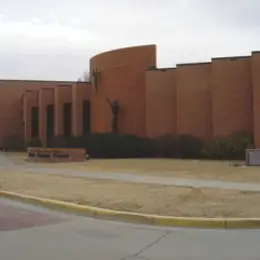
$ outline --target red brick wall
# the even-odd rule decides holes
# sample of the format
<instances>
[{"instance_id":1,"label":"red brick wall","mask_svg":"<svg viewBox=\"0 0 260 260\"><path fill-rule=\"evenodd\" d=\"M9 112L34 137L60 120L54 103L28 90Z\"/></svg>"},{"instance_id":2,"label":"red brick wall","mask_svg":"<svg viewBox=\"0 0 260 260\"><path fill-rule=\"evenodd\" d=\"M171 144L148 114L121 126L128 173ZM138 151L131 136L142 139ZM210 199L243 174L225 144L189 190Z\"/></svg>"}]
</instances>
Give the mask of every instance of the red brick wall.
<instances>
[{"instance_id":1,"label":"red brick wall","mask_svg":"<svg viewBox=\"0 0 260 260\"><path fill-rule=\"evenodd\" d=\"M203 139L207 139L211 137L211 94L210 81L211 65L206 63L207 64L193 64L181 65L177 66L176 74L177 96L177 133L183 135L192 135Z\"/></svg>"},{"instance_id":2,"label":"red brick wall","mask_svg":"<svg viewBox=\"0 0 260 260\"><path fill-rule=\"evenodd\" d=\"M213 115L212 113L213 121L213 136L223 136L238 131L247 131L252 132L253 128L253 118L252 89L251 66L250 57L240 57L238 58L229 58L213 59L211 67L212 69L212 103Z\"/></svg>"},{"instance_id":3,"label":"red brick wall","mask_svg":"<svg viewBox=\"0 0 260 260\"><path fill-rule=\"evenodd\" d=\"M47 118L46 107L49 105L53 105L54 103L54 88L43 88L45 89L41 89L39 93L39 135L40 139L44 146L46 146L47 140L46 125L47 127Z\"/></svg>"},{"instance_id":4,"label":"red brick wall","mask_svg":"<svg viewBox=\"0 0 260 260\"><path fill-rule=\"evenodd\" d=\"M18 135L22 138L24 137L23 114L23 95L26 90L30 90L37 91L43 88L53 88L59 84L65 84L68 82L44 81L8 80L0 80L0 123L1 121L0 128L0 148L3 144L4 137L12 135Z\"/></svg>"},{"instance_id":5,"label":"red brick wall","mask_svg":"<svg viewBox=\"0 0 260 260\"><path fill-rule=\"evenodd\" d=\"M176 69L165 69L163 70L151 70L146 72L146 102L146 135L149 137L154 137L161 136L167 134L176 134L176 86L175 79Z\"/></svg>"},{"instance_id":6,"label":"red brick wall","mask_svg":"<svg viewBox=\"0 0 260 260\"><path fill-rule=\"evenodd\" d=\"M83 109L82 104L84 100L91 100L91 87L90 83L80 82L81 83L74 84L72 88L72 117L73 125L72 129L75 136L80 135L82 135L83 130L82 119L82 113Z\"/></svg>"},{"instance_id":7,"label":"red brick wall","mask_svg":"<svg viewBox=\"0 0 260 260\"><path fill-rule=\"evenodd\" d=\"M156 47L151 45L126 48L102 53L93 57L90 61L90 70L98 69L98 87L97 91L87 83L31 81L9 80L0 80L0 148L5 136L16 135L24 136L24 127L23 122L29 110L29 101L22 98L26 90L41 91L31 99L31 104L38 102L40 110L40 134L41 138L46 135L45 108L46 104L55 104L56 134L62 134L61 126L62 118L61 107L64 102L73 102L73 133L81 134L81 102L85 99L91 99L91 122L92 132L107 132L111 131L112 114L106 99L118 99L120 104L119 129L121 133L133 134L141 136L146 135L152 137L168 133L188 134L204 138L226 135L242 130L254 132L256 146L260 149L260 121L257 117L260 113L260 77L258 71L260 67L260 53L253 53L251 57L225 58L213 59L211 64L180 65L177 69L155 70L146 71L148 67L156 65ZM70 87L57 87L60 85L70 85ZM30 134L28 127L26 135ZM45 90L47 88L53 91Z\"/></svg>"},{"instance_id":8,"label":"red brick wall","mask_svg":"<svg viewBox=\"0 0 260 260\"><path fill-rule=\"evenodd\" d=\"M63 107L64 103L71 103L72 101L72 84L67 84L69 85L60 85L55 87L54 90L54 111L55 125L54 129L55 136L63 135L63 117L64 119L63 112Z\"/></svg>"},{"instance_id":9,"label":"red brick wall","mask_svg":"<svg viewBox=\"0 0 260 260\"><path fill-rule=\"evenodd\" d=\"M252 77L253 93L253 120L254 118L253 125L254 136L255 142L255 146L260 149L260 72L260 52L254 52L253 54L252 52L251 63L251 73Z\"/></svg>"},{"instance_id":10,"label":"red brick wall","mask_svg":"<svg viewBox=\"0 0 260 260\"><path fill-rule=\"evenodd\" d=\"M39 91L35 91L29 90L30 91L26 91L23 96L23 113L24 119L23 117L24 129L24 136L25 140L29 140L30 139L32 135L31 128L32 122L31 111L32 107L37 107L38 105L38 97Z\"/></svg>"},{"instance_id":11,"label":"red brick wall","mask_svg":"<svg viewBox=\"0 0 260 260\"><path fill-rule=\"evenodd\" d=\"M145 72L148 67L156 64L156 49L154 45L147 46L141 46L122 49L106 52L93 57L90 61L90 71L97 69L99 72L98 89L96 92L93 86L92 89L91 120L92 132L111 132L111 126L112 114L106 99L108 98L112 100L118 99L120 104L119 123L119 131L123 133L139 135L141 136L145 134Z\"/></svg>"}]
</instances>

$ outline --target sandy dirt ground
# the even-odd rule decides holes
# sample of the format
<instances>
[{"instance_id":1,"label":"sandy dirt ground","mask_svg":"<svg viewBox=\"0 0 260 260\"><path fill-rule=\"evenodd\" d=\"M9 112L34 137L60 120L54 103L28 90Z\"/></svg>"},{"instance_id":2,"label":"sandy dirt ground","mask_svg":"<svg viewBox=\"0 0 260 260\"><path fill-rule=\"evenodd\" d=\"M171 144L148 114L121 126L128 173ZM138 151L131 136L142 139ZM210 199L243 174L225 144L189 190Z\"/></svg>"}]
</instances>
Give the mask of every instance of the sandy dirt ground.
<instances>
[{"instance_id":1,"label":"sandy dirt ground","mask_svg":"<svg viewBox=\"0 0 260 260\"><path fill-rule=\"evenodd\" d=\"M55 168L62 169L62 168L71 169L77 171L108 172L113 172L128 173L140 175L161 176L165 177L188 178L192 179L215 180L242 182L260 182L260 167L248 167L244 166L240 167L234 167L233 164L243 164L243 162L219 161L195 160L162 159L99 159L101 160L94 159L81 163L62 163L36 164L43 167ZM15 162L25 164L26 153L7 153L8 157Z\"/></svg>"},{"instance_id":2,"label":"sandy dirt ground","mask_svg":"<svg viewBox=\"0 0 260 260\"><path fill-rule=\"evenodd\" d=\"M160 185L136 184L121 182L90 179L75 178L64 176L19 172L7 172L0 169L0 189L30 195L37 196L88 205L120 210L154 214L175 216L204 217L260 217L260 209L259 205L260 197L260 192L249 192L215 189L200 189L177 187L168 187Z\"/></svg>"}]
</instances>

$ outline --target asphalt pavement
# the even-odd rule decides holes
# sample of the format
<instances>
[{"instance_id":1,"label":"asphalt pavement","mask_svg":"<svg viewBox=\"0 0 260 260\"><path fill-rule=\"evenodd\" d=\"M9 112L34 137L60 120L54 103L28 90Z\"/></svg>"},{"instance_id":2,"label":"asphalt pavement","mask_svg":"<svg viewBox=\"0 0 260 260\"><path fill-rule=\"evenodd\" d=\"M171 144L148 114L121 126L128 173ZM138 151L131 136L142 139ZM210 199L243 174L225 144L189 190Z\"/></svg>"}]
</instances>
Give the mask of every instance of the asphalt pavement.
<instances>
[{"instance_id":1,"label":"asphalt pavement","mask_svg":"<svg viewBox=\"0 0 260 260\"><path fill-rule=\"evenodd\" d=\"M206 230L160 227L141 225L103 220L100 220L53 211L42 208L5 199L0 199L0 259L7 260L120 260L227 260L260 260L260 230ZM231 183L210 182L202 183L195 180L187 180L168 178L156 178L148 176L139 176L122 173L102 173L80 172L52 169L44 169L36 166L37 173L70 174L83 177L124 180L134 182L155 183L167 185L183 185L183 181L187 181L186 185L219 185L227 187ZM0 158L0 166L7 170L28 170L32 172L36 169L28 164L16 165L1 153ZM249 189L260 188L251 184L247 186L237 188Z\"/></svg>"},{"instance_id":2,"label":"asphalt pavement","mask_svg":"<svg viewBox=\"0 0 260 260\"><path fill-rule=\"evenodd\" d=\"M235 230L231 231L225 230L204 230L173 228L158 227L116 222L104 220L100 220L57 212L0 198L0 259L7 260L115 260L132 260L136 259L151 260L243 260L258 260L260 255L260 249L259 245L260 237L260 231L256 230Z\"/></svg>"}]
</instances>

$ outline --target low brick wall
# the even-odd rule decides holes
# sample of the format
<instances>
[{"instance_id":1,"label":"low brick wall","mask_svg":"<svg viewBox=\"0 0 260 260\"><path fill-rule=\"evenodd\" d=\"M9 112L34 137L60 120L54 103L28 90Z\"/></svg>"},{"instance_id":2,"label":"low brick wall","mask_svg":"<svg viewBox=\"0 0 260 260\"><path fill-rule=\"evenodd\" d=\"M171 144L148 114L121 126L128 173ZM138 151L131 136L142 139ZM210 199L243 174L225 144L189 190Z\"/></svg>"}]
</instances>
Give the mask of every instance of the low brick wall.
<instances>
[{"instance_id":1,"label":"low brick wall","mask_svg":"<svg viewBox=\"0 0 260 260\"><path fill-rule=\"evenodd\" d=\"M35 148L31 147L29 148L28 149L28 159L29 161L40 162L81 162L85 161L86 157L86 153L85 149L80 149L60 148Z\"/></svg>"}]
</instances>

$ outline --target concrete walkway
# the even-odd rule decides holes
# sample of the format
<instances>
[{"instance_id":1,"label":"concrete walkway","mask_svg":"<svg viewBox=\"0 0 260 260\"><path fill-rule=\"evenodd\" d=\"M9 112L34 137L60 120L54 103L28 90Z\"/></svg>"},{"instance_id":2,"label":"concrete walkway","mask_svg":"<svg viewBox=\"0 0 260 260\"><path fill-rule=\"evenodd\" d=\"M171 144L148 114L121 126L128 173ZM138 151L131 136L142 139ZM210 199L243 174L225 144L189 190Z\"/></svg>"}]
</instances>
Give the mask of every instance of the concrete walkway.
<instances>
[{"instance_id":1,"label":"concrete walkway","mask_svg":"<svg viewBox=\"0 0 260 260\"><path fill-rule=\"evenodd\" d=\"M82 171L77 171L62 169L64 170L56 169L45 168L35 167L27 167L25 171L32 172L62 175L90 178L112 180L123 181L135 183L153 184L157 184L169 186L193 187L196 188L213 188L230 189L246 191L256 191L254 192L260 191L260 184L247 183L229 182L213 180L204 180L186 179L167 177L156 177L144 175L138 175L126 173L98 172Z\"/></svg>"},{"instance_id":2,"label":"concrete walkway","mask_svg":"<svg viewBox=\"0 0 260 260\"><path fill-rule=\"evenodd\" d=\"M62 175L87 178L100 179L122 181L130 182L134 183L155 184L170 186L188 187L201 188L212 188L229 189L245 191L249 191L260 192L260 184L249 183L239 182L235 182L212 180L208 180L186 179L167 177L157 177L145 175L138 175L127 173L98 172L84 171L76 171L71 169L67 169L47 168L41 167L31 163L18 164L14 164L4 153L0 153L0 167L4 168L10 171L24 171L33 173L50 174ZM259 173L260 175L260 168Z\"/></svg>"},{"instance_id":3,"label":"concrete walkway","mask_svg":"<svg viewBox=\"0 0 260 260\"><path fill-rule=\"evenodd\" d=\"M181 260L229 260L233 259L240 260L258 260L260 253L259 240L260 242L260 230L254 230L231 231L221 230L198 230L174 228L157 228L157 227L114 222L94 219L55 212L41 208L2 199L0 199L0 258L4 260L90 260L168 260L176 259Z\"/></svg>"}]
</instances>

